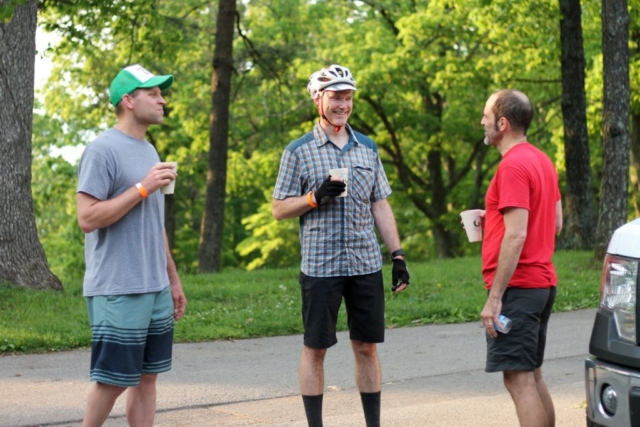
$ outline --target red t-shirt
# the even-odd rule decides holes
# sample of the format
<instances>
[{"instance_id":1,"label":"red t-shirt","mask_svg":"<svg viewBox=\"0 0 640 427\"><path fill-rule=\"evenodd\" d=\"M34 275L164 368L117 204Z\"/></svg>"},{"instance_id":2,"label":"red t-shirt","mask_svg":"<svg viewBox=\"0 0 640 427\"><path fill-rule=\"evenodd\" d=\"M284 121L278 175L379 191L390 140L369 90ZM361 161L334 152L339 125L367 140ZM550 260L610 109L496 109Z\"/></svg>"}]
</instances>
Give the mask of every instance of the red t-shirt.
<instances>
[{"instance_id":1,"label":"red t-shirt","mask_svg":"<svg viewBox=\"0 0 640 427\"><path fill-rule=\"evenodd\" d=\"M529 143L521 143L511 148L504 156L490 184L485 199L486 211L484 235L482 250L482 270L487 290L491 287L496 271L500 249L505 230L502 212L505 208L523 208L529 211L526 239L517 266L508 286L526 288L544 288L557 285L557 278L552 261L555 243L556 204L560 197L557 174L554 166L546 154Z\"/></svg>"}]
</instances>

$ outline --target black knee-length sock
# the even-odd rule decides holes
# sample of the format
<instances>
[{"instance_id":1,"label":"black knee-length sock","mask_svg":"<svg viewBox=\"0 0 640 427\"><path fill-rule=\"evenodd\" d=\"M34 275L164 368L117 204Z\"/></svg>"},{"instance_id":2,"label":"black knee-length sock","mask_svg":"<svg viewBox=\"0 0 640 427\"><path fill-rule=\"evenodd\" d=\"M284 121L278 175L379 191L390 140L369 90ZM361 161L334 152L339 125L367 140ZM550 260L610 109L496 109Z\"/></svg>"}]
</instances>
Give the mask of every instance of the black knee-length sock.
<instances>
[{"instance_id":1,"label":"black knee-length sock","mask_svg":"<svg viewBox=\"0 0 640 427\"><path fill-rule=\"evenodd\" d=\"M366 425L368 427L380 427L381 403L381 392L371 393L361 393L360 394L365 417Z\"/></svg>"},{"instance_id":2,"label":"black knee-length sock","mask_svg":"<svg viewBox=\"0 0 640 427\"><path fill-rule=\"evenodd\" d=\"M322 412L323 394L313 396L307 396L303 395L302 397L307 418L309 427L323 427L322 418Z\"/></svg>"}]
</instances>

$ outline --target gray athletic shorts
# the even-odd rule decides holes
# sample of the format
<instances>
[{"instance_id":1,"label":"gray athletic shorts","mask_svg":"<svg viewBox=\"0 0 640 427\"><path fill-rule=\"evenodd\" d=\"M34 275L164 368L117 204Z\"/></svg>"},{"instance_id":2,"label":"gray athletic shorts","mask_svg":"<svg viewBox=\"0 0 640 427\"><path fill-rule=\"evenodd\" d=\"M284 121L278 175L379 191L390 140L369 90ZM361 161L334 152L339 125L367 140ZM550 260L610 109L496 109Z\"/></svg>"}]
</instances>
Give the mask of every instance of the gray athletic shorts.
<instances>
[{"instance_id":1,"label":"gray athletic shorts","mask_svg":"<svg viewBox=\"0 0 640 427\"><path fill-rule=\"evenodd\" d=\"M512 320L512 329L506 334L498 333L498 337L494 339L487 332L487 358L485 372L498 372L508 370L531 371L542 366L546 342L547 325L551 314L556 294L556 286L546 288L520 288L508 287L502 298L502 313Z\"/></svg>"},{"instance_id":2,"label":"gray athletic shorts","mask_svg":"<svg viewBox=\"0 0 640 427\"><path fill-rule=\"evenodd\" d=\"M134 387L138 385L142 374L150 374L168 371L171 367L173 338L173 303L170 288L166 286L164 290L153 293L110 296L95 296L86 298L92 332L92 342L90 376L92 381L123 387Z\"/></svg>"}]
</instances>

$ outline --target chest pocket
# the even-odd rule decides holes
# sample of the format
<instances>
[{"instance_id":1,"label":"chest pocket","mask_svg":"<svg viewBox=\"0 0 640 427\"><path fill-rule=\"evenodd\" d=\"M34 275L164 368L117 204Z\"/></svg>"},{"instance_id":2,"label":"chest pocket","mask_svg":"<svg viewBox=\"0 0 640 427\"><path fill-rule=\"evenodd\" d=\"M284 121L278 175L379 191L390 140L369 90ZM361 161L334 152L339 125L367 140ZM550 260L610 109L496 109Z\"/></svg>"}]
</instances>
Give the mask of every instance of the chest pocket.
<instances>
[{"instance_id":1,"label":"chest pocket","mask_svg":"<svg viewBox=\"0 0 640 427\"><path fill-rule=\"evenodd\" d=\"M375 183L375 174L373 168L360 164L354 164L352 167L353 173L351 182L352 182L351 188L349 190L354 198L362 201L365 203L369 203Z\"/></svg>"}]
</instances>

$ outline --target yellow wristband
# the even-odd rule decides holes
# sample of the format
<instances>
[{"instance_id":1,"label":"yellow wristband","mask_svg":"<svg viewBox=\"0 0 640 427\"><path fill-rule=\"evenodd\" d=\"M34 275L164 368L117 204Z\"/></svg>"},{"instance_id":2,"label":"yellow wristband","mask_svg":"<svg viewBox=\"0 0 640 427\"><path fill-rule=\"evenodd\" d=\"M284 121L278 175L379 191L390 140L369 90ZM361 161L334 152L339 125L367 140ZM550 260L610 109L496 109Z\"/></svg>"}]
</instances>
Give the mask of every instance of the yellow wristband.
<instances>
[{"instance_id":1,"label":"yellow wristband","mask_svg":"<svg viewBox=\"0 0 640 427\"><path fill-rule=\"evenodd\" d=\"M141 183L138 183L135 185L139 192L142 197L143 198L147 198L148 194L146 190L142 185Z\"/></svg>"},{"instance_id":2,"label":"yellow wristband","mask_svg":"<svg viewBox=\"0 0 640 427\"><path fill-rule=\"evenodd\" d=\"M316 208L317 206L317 204L313 202L312 196L312 192L308 192L306 196L308 204L313 208Z\"/></svg>"}]
</instances>

